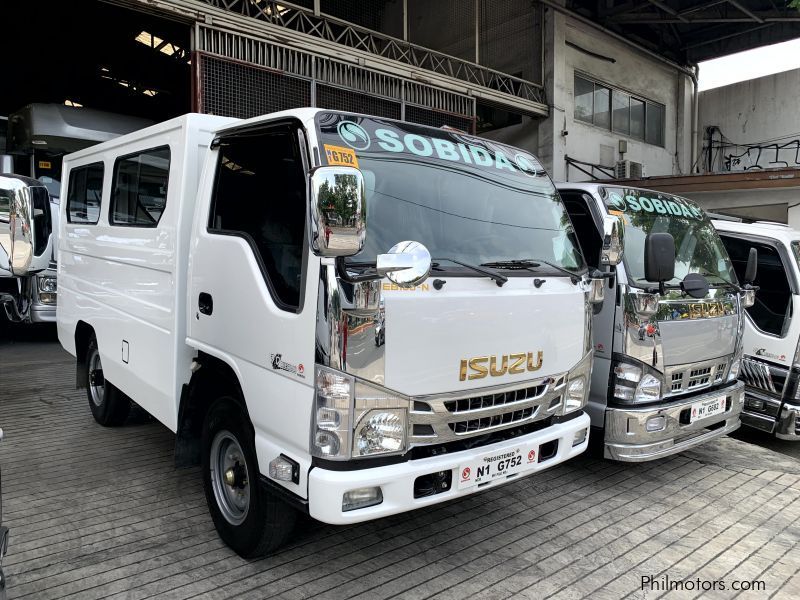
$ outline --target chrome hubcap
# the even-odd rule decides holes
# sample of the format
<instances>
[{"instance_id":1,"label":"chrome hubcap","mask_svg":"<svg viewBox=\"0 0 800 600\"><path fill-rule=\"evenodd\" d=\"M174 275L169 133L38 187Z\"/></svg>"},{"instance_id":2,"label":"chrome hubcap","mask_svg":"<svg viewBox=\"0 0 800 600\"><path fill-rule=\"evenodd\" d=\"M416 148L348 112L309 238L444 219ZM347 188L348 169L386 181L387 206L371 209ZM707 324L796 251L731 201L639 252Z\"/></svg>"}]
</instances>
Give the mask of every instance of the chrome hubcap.
<instances>
[{"instance_id":1,"label":"chrome hubcap","mask_svg":"<svg viewBox=\"0 0 800 600\"><path fill-rule=\"evenodd\" d=\"M211 482L216 502L224 518L233 525L240 525L245 519L248 513L250 498L250 481L244 454L238 441L233 434L223 429L216 434L211 445L210 458Z\"/></svg>"},{"instance_id":2,"label":"chrome hubcap","mask_svg":"<svg viewBox=\"0 0 800 600\"><path fill-rule=\"evenodd\" d=\"M98 407L102 405L104 397L104 382L102 366L98 350L95 348L89 360L89 381L88 383L91 397L94 404Z\"/></svg>"}]
</instances>

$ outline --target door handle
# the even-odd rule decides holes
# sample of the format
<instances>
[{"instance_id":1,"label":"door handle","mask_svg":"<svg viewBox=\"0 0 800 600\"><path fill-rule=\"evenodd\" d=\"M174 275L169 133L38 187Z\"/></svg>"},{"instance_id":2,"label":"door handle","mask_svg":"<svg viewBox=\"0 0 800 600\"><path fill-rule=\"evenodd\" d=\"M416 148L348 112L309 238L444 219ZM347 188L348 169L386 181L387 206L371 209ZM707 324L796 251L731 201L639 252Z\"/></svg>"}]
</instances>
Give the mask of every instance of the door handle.
<instances>
[{"instance_id":1,"label":"door handle","mask_svg":"<svg viewBox=\"0 0 800 600\"><path fill-rule=\"evenodd\" d=\"M211 315L213 311L213 299L211 295L202 291L199 295L198 304L199 312L205 315Z\"/></svg>"}]
</instances>

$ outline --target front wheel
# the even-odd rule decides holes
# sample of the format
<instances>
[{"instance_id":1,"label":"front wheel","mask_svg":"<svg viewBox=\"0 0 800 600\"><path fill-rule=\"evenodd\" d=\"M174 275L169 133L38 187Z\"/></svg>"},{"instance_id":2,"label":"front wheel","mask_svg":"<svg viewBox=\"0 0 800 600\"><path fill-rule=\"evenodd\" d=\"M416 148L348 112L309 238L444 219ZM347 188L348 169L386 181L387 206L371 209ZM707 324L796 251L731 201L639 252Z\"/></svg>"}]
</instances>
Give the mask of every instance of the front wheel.
<instances>
[{"instance_id":1,"label":"front wheel","mask_svg":"<svg viewBox=\"0 0 800 600\"><path fill-rule=\"evenodd\" d=\"M203 482L207 503L216 528L223 541L243 558L252 558L264 555L278 548L288 537L294 526L297 512L259 483L259 470L254 445L254 436L251 425L236 401L231 398L220 398L213 405L205 418L202 437L203 459Z\"/></svg>"},{"instance_id":2,"label":"front wheel","mask_svg":"<svg viewBox=\"0 0 800 600\"><path fill-rule=\"evenodd\" d=\"M85 362L86 366L87 394L90 408L95 421L104 426L115 426L120 425L126 420L131 408L130 399L105 379L99 351L96 339L92 339L89 344Z\"/></svg>"}]
</instances>

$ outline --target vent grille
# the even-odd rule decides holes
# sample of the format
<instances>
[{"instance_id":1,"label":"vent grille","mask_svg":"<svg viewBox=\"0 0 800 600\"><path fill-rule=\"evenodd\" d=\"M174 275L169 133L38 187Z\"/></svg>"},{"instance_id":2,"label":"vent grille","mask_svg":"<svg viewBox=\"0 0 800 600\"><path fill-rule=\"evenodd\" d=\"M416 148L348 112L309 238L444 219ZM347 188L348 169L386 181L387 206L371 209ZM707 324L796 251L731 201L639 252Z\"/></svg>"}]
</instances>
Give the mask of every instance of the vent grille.
<instances>
[{"instance_id":1,"label":"vent grille","mask_svg":"<svg viewBox=\"0 0 800 600\"><path fill-rule=\"evenodd\" d=\"M493 416L448 423L449 427L455 434L460 435L478 432L484 430L497 427L521 422L531 418L535 415L538 407L530 407Z\"/></svg>"},{"instance_id":2,"label":"vent grille","mask_svg":"<svg viewBox=\"0 0 800 600\"><path fill-rule=\"evenodd\" d=\"M719 359L697 364L672 367L669 371L670 394L677 394L686 393L709 387L714 384L722 382L727 374L728 367L728 363Z\"/></svg>"},{"instance_id":3,"label":"vent grille","mask_svg":"<svg viewBox=\"0 0 800 600\"><path fill-rule=\"evenodd\" d=\"M543 394L546 389L546 385L540 385L532 387L500 393L448 401L444 402L445 408L452 413L462 413L494 407L530 399L537 398Z\"/></svg>"}]
</instances>

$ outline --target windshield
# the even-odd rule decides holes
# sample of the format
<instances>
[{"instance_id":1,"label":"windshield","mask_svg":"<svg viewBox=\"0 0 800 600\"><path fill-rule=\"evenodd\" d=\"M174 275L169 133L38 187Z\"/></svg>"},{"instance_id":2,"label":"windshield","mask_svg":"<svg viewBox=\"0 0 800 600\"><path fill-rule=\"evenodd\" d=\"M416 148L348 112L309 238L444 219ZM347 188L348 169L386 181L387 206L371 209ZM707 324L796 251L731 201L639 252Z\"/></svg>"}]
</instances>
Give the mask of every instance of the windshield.
<instances>
[{"instance_id":1,"label":"windshield","mask_svg":"<svg viewBox=\"0 0 800 600\"><path fill-rule=\"evenodd\" d=\"M464 267L442 260L451 259L474 265L524 259L538 259L578 273L585 268L569 219L552 183L537 160L526 152L445 129L437 130L412 124L342 114L322 113L317 118L321 153L326 164L357 166L365 176L367 233L363 251L347 260L349 265L369 264L400 241L410 240L420 242L426 246L441 269L461 274L475 275ZM542 263L542 270L550 269Z\"/></svg>"},{"instance_id":2,"label":"windshield","mask_svg":"<svg viewBox=\"0 0 800 600\"><path fill-rule=\"evenodd\" d=\"M624 225L624 262L631 284L641 287L652 285L644 279L644 250L646 237L649 233L666 232L674 237L676 249L675 276L668 284L678 284L688 273L699 273L707 278L711 286L736 282L731 262L719 236L705 213L693 203L686 199L653 191L624 188L608 188L605 200L609 213L620 217Z\"/></svg>"}]
</instances>

